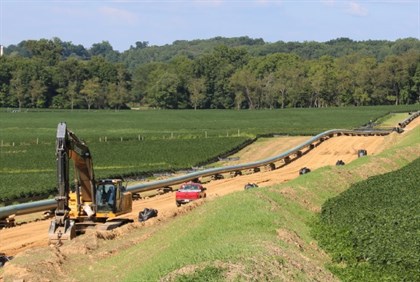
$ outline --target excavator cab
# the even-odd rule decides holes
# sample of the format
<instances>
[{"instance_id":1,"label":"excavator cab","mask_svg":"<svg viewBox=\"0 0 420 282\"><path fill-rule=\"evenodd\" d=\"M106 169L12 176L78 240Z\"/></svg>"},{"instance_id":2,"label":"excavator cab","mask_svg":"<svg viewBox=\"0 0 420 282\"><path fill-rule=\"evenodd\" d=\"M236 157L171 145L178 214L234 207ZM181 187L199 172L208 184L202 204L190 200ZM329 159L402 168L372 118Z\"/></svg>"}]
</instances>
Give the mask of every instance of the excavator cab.
<instances>
[{"instance_id":1,"label":"excavator cab","mask_svg":"<svg viewBox=\"0 0 420 282\"><path fill-rule=\"evenodd\" d=\"M122 185L122 179L104 179L98 181L96 191L96 203L97 207L96 212L99 213L117 213L121 208L121 200L124 188Z\"/></svg>"},{"instance_id":2,"label":"excavator cab","mask_svg":"<svg viewBox=\"0 0 420 282\"><path fill-rule=\"evenodd\" d=\"M96 196L97 212L113 212L115 211L116 197L116 188L113 183L102 183L97 186L96 192Z\"/></svg>"},{"instance_id":3,"label":"excavator cab","mask_svg":"<svg viewBox=\"0 0 420 282\"><path fill-rule=\"evenodd\" d=\"M103 179L96 182L96 191L95 195L96 209L96 213L95 217L97 222L103 222L103 224L95 226L98 230L108 230L113 229L122 225L134 221L127 218L118 218L118 216L132 211L132 197L131 192L127 192L122 184L122 179Z\"/></svg>"}]
</instances>

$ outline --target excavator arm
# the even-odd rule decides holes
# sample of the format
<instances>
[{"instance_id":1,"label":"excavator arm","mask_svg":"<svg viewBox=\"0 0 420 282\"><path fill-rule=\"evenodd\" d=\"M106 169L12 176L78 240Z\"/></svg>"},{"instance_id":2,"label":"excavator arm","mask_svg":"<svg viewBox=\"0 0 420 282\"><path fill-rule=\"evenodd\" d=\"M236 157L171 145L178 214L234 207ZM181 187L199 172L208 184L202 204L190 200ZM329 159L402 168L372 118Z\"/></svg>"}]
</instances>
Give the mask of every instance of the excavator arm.
<instances>
[{"instance_id":1,"label":"excavator arm","mask_svg":"<svg viewBox=\"0 0 420 282\"><path fill-rule=\"evenodd\" d=\"M69 207L69 194L70 190L69 185L69 159L67 147L67 138L66 125L63 123L59 123L57 130L56 150L57 174L58 194L55 198L57 202L57 207L55 211L55 222L57 226L64 225L64 222L68 219Z\"/></svg>"},{"instance_id":2,"label":"excavator arm","mask_svg":"<svg viewBox=\"0 0 420 282\"><path fill-rule=\"evenodd\" d=\"M95 204L95 196L96 191L95 186L95 181L92 158L90 151L86 144L76 136L72 131L66 130L68 138L68 146L69 158L73 161L74 165L75 179L75 184L78 196L78 205L86 203L92 203L93 207Z\"/></svg>"}]
</instances>

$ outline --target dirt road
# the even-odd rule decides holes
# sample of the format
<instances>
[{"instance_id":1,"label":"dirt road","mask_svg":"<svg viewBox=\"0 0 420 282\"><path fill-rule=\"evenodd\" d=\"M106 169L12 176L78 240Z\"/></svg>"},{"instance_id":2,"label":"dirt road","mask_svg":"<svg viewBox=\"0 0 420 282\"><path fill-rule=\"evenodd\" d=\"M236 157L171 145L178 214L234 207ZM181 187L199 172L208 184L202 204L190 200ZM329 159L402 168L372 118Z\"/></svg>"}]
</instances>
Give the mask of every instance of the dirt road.
<instances>
[{"instance_id":1,"label":"dirt road","mask_svg":"<svg viewBox=\"0 0 420 282\"><path fill-rule=\"evenodd\" d=\"M397 132L387 136L372 136L368 137L356 136L342 136L332 138L322 143L305 155L286 166L272 171L262 172L213 181L206 184L207 189L207 200L212 200L218 197L237 191L243 191L245 183L252 182L256 183L261 187L268 186L290 180L299 176L299 169L306 166L312 170L329 165L334 165L338 159L343 160L346 164L358 158L357 153L359 149L366 149L369 156L377 154L393 143L399 138ZM0 230L0 251L10 255L15 255L27 249L39 246L47 246L48 242L47 234L50 220L45 220L25 224L13 228ZM276 138L264 139L246 148L236 155L241 157L236 163L244 163L263 159L277 155L309 139L311 137L278 137ZM133 212L127 216L137 221L138 213L145 208L158 209L160 218L172 217L178 210L175 204L174 192L133 202ZM417 119L404 129L408 131L420 124L419 119ZM234 162L219 164L221 165L230 165Z\"/></svg>"}]
</instances>

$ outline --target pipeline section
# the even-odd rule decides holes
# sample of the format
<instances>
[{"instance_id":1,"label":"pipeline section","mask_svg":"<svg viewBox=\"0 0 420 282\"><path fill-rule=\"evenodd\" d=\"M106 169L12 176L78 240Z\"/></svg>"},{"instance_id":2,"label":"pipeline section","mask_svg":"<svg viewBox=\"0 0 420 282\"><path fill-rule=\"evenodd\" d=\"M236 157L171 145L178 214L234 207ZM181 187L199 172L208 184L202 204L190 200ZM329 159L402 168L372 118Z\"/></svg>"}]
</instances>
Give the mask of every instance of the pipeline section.
<instances>
[{"instance_id":1,"label":"pipeline section","mask_svg":"<svg viewBox=\"0 0 420 282\"><path fill-rule=\"evenodd\" d=\"M403 128L416 118L419 116L420 116L420 111L418 111L414 113L410 113L412 114L407 118L401 122L399 123L398 124L399 127Z\"/></svg>"},{"instance_id":2,"label":"pipeline section","mask_svg":"<svg viewBox=\"0 0 420 282\"><path fill-rule=\"evenodd\" d=\"M0 219L4 219L12 215L19 215L32 213L54 209L57 207L57 203L55 199L46 199L48 200L43 200L32 202L25 203L14 205L12 205L0 208Z\"/></svg>"},{"instance_id":3,"label":"pipeline section","mask_svg":"<svg viewBox=\"0 0 420 282\"><path fill-rule=\"evenodd\" d=\"M306 148L311 149L325 140L334 136L345 135L373 136L374 135L386 135L392 132L392 130L374 130L366 131L340 130L335 129L326 131L313 137L307 141L279 155L259 161L237 165L231 166L221 167L203 170L168 179L162 180L130 186L126 189L133 193L137 193L144 192L155 189L174 185L202 177L211 176L226 173L235 172L262 167L269 166L273 169L276 162L282 161L286 164L292 155L299 155Z\"/></svg>"},{"instance_id":4,"label":"pipeline section","mask_svg":"<svg viewBox=\"0 0 420 282\"><path fill-rule=\"evenodd\" d=\"M259 168L268 166L271 169L275 169L275 163L281 161L286 165L294 154L297 158L301 156L304 149L310 150L326 140L335 136L364 136L387 135L396 130L394 129L390 130L358 130L336 129L329 130L319 134L311 138L307 141L279 155L258 161L238 165L222 167L207 169L190 173L180 176L167 179L128 186L126 190L133 193L138 193L175 185L188 181L198 179L201 177L214 176L226 173L241 173L241 171L252 169L256 172ZM20 215L49 210L56 208L56 199L48 199L39 201L8 206L0 208L0 219L5 219L12 215ZM420 111L411 114L410 117L399 123L399 127L404 127L409 123L420 115Z\"/></svg>"}]
</instances>

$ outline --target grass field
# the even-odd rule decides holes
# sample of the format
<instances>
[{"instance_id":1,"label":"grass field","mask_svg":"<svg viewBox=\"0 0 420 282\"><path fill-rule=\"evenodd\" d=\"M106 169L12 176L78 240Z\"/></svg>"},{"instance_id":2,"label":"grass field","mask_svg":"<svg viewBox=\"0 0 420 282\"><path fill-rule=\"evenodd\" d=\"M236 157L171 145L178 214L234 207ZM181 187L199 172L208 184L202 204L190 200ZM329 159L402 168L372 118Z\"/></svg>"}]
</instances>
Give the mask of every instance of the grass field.
<instances>
[{"instance_id":1,"label":"grass field","mask_svg":"<svg viewBox=\"0 0 420 282\"><path fill-rule=\"evenodd\" d=\"M69 129L73 130L78 137L86 141L92 152L96 177L123 176L140 176L148 172L183 169L198 165L229 151L255 136L268 134L313 135L332 128L355 128L382 117L390 112L416 110L418 106L395 106L305 109L265 110L259 111L206 110L200 111L169 111L164 110L142 111L33 111L12 112L5 109L0 110L0 202L32 197L38 195L44 197L55 192L55 139L57 124L63 121L67 122Z\"/></svg>"},{"instance_id":2,"label":"grass field","mask_svg":"<svg viewBox=\"0 0 420 282\"><path fill-rule=\"evenodd\" d=\"M407 114L408 113L393 113L385 117L379 119L378 122L381 124L377 127L382 128L387 128L392 127L394 126L408 117Z\"/></svg>"},{"instance_id":3,"label":"grass field","mask_svg":"<svg viewBox=\"0 0 420 282\"><path fill-rule=\"evenodd\" d=\"M252 135L272 133L278 133L294 135L313 135L332 128L346 128L357 127L381 117L390 112L405 112L419 109L418 105L402 106L351 107L341 108L301 109L266 110L254 111L212 110L195 111L191 110L184 110L114 111L34 111L11 112L4 109L0 111L0 138L4 143L37 142L54 142L55 131L58 123L64 121L81 137L88 142L95 141L105 137L118 139L123 138L137 139L139 135L146 138L168 138L173 135L180 138L205 137L206 131L208 137L232 135L237 135L239 130L241 135Z\"/></svg>"}]
</instances>

